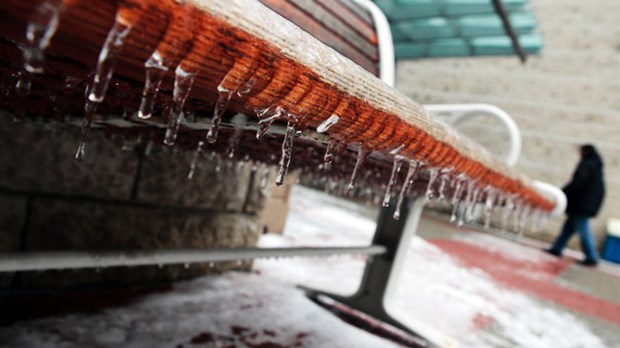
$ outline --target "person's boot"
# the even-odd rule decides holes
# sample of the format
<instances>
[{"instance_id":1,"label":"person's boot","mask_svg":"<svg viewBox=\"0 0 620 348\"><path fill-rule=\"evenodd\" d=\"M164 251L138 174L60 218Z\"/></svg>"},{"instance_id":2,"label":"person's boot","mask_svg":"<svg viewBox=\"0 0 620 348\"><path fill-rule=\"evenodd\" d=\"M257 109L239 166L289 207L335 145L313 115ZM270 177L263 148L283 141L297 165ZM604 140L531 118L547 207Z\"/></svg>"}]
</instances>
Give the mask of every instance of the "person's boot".
<instances>
[{"instance_id":1,"label":"person's boot","mask_svg":"<svg viewBox=\"0 0 620 348\"><path fill-rule=\"evenodd\" d=\"M549 249L544 249L545 252L554 256L558 257L562 257L562 253L555 250L551 248L547 248Z\"/></svg>"},{"instance_id":2,"label":"person's boot","mask_svg":"<svg viewBox=\"0 0 620 348\"><path fill-rule=\"evenodd\" d=\"M593 267L597 266L598 262L599 261L587 259L583 259L585 260L578 261L579 264L584 266Z\"/></svg>"}]
</instances>

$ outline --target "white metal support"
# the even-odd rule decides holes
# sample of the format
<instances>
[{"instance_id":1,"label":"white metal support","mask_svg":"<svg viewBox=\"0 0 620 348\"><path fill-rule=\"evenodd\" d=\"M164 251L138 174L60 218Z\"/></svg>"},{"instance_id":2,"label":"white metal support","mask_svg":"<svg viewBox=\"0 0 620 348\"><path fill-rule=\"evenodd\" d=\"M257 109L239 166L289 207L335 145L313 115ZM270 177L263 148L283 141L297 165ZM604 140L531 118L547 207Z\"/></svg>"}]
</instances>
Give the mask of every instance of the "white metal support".
<instances>
[{"instance_id":1,"label":"white metal support","mask_svg":"<svg viewBox=\"0 0 620 348\"><path fill-rule=\"evenodd\" d=\"M297 248L249 248L227 249L192 249L158 250L106 251L52 251L28 252L0 253L0 272L35 271L58 269L99 268L122 266L181 264L251 260L256 258L279 257L312 256L321 256L353 254L379 255L386 252L385 246L372 245L367 247Z\"/></svg>"},{"instance_id":2,"label":"white metal support","mask_svg":"<svg viewBox=\"0 0 620 348\"><path fill-rule=\"evenodd\" d=\"M355 2L364 7L369 11L373 19L378 39L379 61L379 78L388 85L393 87L395 83L395 64L394 47L391 30L389 23L385 15L378 6L369 0L354 0Z\"/></svg>"},{"instance_id":3,"label":"white metal support","mask_svg":"<svg viewBox=\"0 0 620 348\"><path fill-rule=\"evenodd\" d=\"M483 115L487 115L495 118L502 122L508 130L510 139L510 149L504 160L507 165L512 166L516 165L520 156L522 144L521 134L518 127L511 116L508 113L496 106L488 104L428 104L423 107L431 114L458 128L457 124L473 117Z\"/></svg>"}]
</instances>

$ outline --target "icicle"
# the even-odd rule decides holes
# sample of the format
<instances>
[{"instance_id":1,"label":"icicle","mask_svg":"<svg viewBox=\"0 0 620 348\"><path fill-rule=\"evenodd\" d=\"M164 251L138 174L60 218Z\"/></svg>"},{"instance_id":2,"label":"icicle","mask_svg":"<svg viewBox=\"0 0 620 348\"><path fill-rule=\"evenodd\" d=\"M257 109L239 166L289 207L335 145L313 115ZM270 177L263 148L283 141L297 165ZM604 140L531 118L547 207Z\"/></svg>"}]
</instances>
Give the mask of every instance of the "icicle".
<instances>
[{"instance_id":1,"label":"icicle","mask_svg":"<svg viewBox=\"0 0 620 348\"><path fill-rule=\"evenodd\" d=\"M507 195L505 198L503 214L502 215L502 231L506 232L509 218L514 208L514 203L513 198L511 195Z\"/></svg>"},{"instance_id":2,"label":"icicle","mask_svg":"<svg viewBox=\"0 0 620 348\"><path fill-rule=\"evenodd\" d=\"M271 108L266 109L258 113L259 118L258 127L256 135L256 139L261 139L268 131L272 123L279 118L281 118L284 113L283 109L279 107L276 107L275 110Z\"/></svg>"},{"instance_id":3,"label":"icicle","mask_svg":"<svg viewBox=\"0 0 620 348\"><path fill-rule=\"evenodd\" d=\"M457 222L457 226L462 226L467 218L469 221L468 217L473 204L474 192L476 188L476 181L470 179L467 183L467 191L463 209L460 214Z\"/></svg>"},{"instance_id":4,"label":"icicle","mask_svg":"<svg viewBox=\"0 0 620 348\"><path fill-rule=\"evenodd\" d=\"M168 117L168 123L164 140L164 144L171 146L175 143L180 123L183 113L183 107L187 99L190 94L194 79L195 74L184 71L179 65L175 71L175 80L172 105L170 113Z\"/></svg>"},{"instance_id":5,"label":"icicle","mask_svg":"<svg viewBox=\"0 0 620 348\"><path fill-rule=\"evenodd\" d=\"M405 144L402 144L400 145L396 148L390 151L389 154L392 155L397 155L402 148L404 148Z\"/></svg>"},{"instance_id":6,"label":"icicle","mask_svg":"<svg viewBox=\"0 0 620 348\"><path fill-rule=\"evenodd\" d=\"M189 269L190 265L189 263L185 263L184 266L185 269Z\"/></svg>"},{"instance_id":7,"label":"icicle","mask_svg":"<svg viewBox=\"0 0 620 348\"><path fill-rule=\"evenodd\" d=\"M440 183L440 185L438 191L439 195L438 199L443 202L444 201L446 201L446 194L445 196L446 185L449 179L449 173L447 172L442 172L439 177Z\"/></svg>"},{"instance_id":8,"label":"icicle","mask_svg":"<svg viewBox=\"0 0 620 348\"><path fill-rule=\"evenodd\" d=\"M484 229L489 229L493 210L494 208L496 197L497 194L495 189L492 187L488 186L486 190L487 192L484 209Z\"/></svg>"},{"instance_id":9,"label":"icicle","mask_svg":"<svg viewBox=\"0 0 620 348\"><path fill-rule=\"evenodd\" d=\"M144 89L143 89L141 101L138 113L138 117L142 119L147 119L151 117L154 108L154 104L162 81L165 74L168 70L168 64L156 50L144 64L146 71L146 76Z\"/></svg>"},{"instance_id":10,"label":"icicle","mask_svg":"<svg viewBox=\"0 0 620 348\"><path fill-rule=\"evenodd\" d=\"M456 183L455 184L455 188L453 196L451 200L451 204L453 205L452 214L451 212L450 222L455 222L457 218L457 213L461 198L463 190L465 186L466 177L460 175L456 178L455 179Z\"/></svg>"},{"instance_id":11,"label":"icicle","mask_svg":"<svg viewBox=\"0 0 620 348\"><path fill-rule=\"evenodd\" d=\"M110 81L112 77L115 63L124 43L125 39L129 33L132 27L119 15L117 15L113 26L109 32L99 55L94 78L88 96L90 101L99 103L103 101Z\"/></svg>"},{"instance_id":12,"label":"icicle","mask_svg":"<svg viewBox=\"0 0 620 348\"><path fill-rule=\"evenodd\" d=\"M413 160L409 160L409 168L404 182L401 189L393 217L397 221L400 217L400 215L402 204L409 188L414 182L417 178L419 171L421 167L421 162Z\"/></svg>"},{"instance_id":13,"label":"icicle","mask_svg":"<svg viewBox=\"0 0 620 348\"><path fill-rule=\"evenodd\" d=\"M521 214L523 210L524 206L523 202L519 199L518 198L515 202L513 218L513 231L517 231L518 233Z\"/></svg>"},{"instance_id":14,"label":"icicle","mask_svg":"<svg viewBox=\"0 0 620 348\"><path fill-rule=\"evenodd\" d=\"M478 203L478 199L481 191L478 187L475 187L472 195L471 202L470 202L467 210L467 214L465 216L466 222L470 222L476 218L476 207Z\"/></svg>"},{"instance_id":15,"label":"icicle","mask_svg":"<svg viewBox=\"0 0 620 348\"><path fill-rule=\"evenodd\" d=\"M26 29L26 39L27 45L21 48L24 58L24 68L27 72L39 74L44 72L44 51L49 45L58 27L60 13L64 10L64 5L62 0L46 0L38 6Z\"/></svg>"},{"instance_id":16,"label":"icicle","mask_svg":"<svg viewBox=\"0 0 620 348\"><path fill-rule=\"evenodd\" d=\"M85 102L84 116L82 120L81 135L80 142L75 156L75 160L82 161L85 155L86 142L90 133L91 125L92 121L98 105L99 104L92 101L88 100Z\"/></svg>"},{"instance_id":17,"label":"icicle","mask_svg":"<svg viewBox=\"0 0 620 348\"><path fill-rule=\"evenodd\" d=\"M270 169L269 167L265 165L265 168L262 174L260 184L260 188L261 190L265 190L267 186L269 177L270 175Z\"/></svg>"},{"instance_id":18,"label":"icicle","mask_svg":"<svg viewBox=\"0 0 620 348\"><path fill-rule=\"evenodd\" d=\"M331 115L331 116L321 123L316 129L318 133L323 133L330 129L333 125L337 124L340 118L336 115Z\"/></svg>"},{"instance_id":19,"label":"icicle","mask_svg":"<svg viewBox=\"0 0 620 348\"><path fill-rule=\"evenodd\" d=\"M438 170L434 168L429 168L429 179L425 195L426 200L430 200L434 198L435 196L433 190L433 186L439 174Z\"/></svg>"},{"instance_id":20,"label":"icicle","mask_svg":"<svg viewBox=\"0 0 620 348\"><path fill-rule=\"evenodd\" d=\"M220 84L217 88L219 95L215 105L213 116L211 122L211 126L208 132L207 137L207 141L210 143L214 143L216 142L220 124L224 113L225 112L232 97L235 92L234 90L230 90L224 87L229 75L227 75Z\"/></svg>"},{"instance_id":21,"label":"icicle","mask_svg":"<svg viewBox=\"0 0 620 348\"><path fill-rule=\"evenodd\" d=\"M528 219L529 221L531 208L528 204L523 204L520 215L519 214L518 229L518 237L516 237L520 240L523 237L527 223Z\"/></svg>"},{"instance_id":22,"label":"icicle","mask_svg":"<svg viewBox=\"0 0 620 348\"><path fill-rule=\"evenodd\" d=\"M243 98L249 94L256 83L256 79L252 78L247 81L245 85L239 88L236 93L238 97Z\"/></svg>"},{"instance_id":23,"label":"icicle","mask_svg":"<svg viewBox=\"0 0 620 348\"><path fill-rule=\"evenodd\" d=\"M355 182L358 172L360 168L366 161L371 152L366 149L360 144L358 151L356 162L350 179L346 190L348 191L352 191L353 190L355 186Z\"/></svg>"},{"instance_id":24,"label":"icicle","mask_svg":"<svg viewBox=\"0 0 620 348\"><path fill-rule=\"evenodd\" d=\"M187 176L187 179L190 180L193 178L199 157L202 153L204 145L204 141L199 141L196 149L193 154L192 160L190 165L190 169Z\"/></svg>"},{"instance_id":25,"label":"icicle","mask_svg":"<svg viewBox=\"0 0 620 348\"><path fill-rule=\"evenodd\" d=\"M330 137L327 145L325 154L324 155L324 170L327 171L331 170L331 168L334 158L334 151L340 142L334 138Z\"/></svg>"},{"instance_id":26,"label":"icicle","mask_svg":"<svg viewBox=\"0 0 620 348\"><path fill-rule=\"evenodd\" d=\"M29 95L31 90L32 81L32 77L28 73L24 72L19 72L17 81L15 85L15 92L16 96L21 97L25 97Z\"/></svg>"},{"instance_id":27,"label":"icicle","mask_svg":"<svg viewBox=\"0 0 620 348\"><path fill-rule=\"evenodd\" d=\"M282 185L283 181L288 169L292 155L293 145L295 132L296 134L297 121L295 117L289 114L286 133L282 145L282 152L281 157L279 163L279 168L278 173L276 179L276 185Z\"/></svg>"},{"instance_id":28,"label":"icicle","mask_svg":"<svg viewBox=\"0 0 620 348\"><path fill-rule=\"evenodd\" d=\"M393 165L390 178L387 185L383 199L382 204L383 208L389 206L392 194L392 191L397 181L402 165L403 161L406 157L397 154L394 158Z\"/></svg>"}]
</instances>

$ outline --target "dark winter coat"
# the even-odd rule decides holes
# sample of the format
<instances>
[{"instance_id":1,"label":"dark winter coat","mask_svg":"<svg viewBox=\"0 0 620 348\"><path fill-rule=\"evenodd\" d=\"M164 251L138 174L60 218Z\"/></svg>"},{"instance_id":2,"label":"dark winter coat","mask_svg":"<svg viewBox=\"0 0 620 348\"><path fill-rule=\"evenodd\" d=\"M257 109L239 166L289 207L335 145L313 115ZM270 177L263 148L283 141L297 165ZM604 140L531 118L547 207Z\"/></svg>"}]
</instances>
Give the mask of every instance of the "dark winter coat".
<instances>
[{"instance_id":1,"label":"dark winter coat","mask_svg":"<svg viewBox=\"0 0 620 348\"><path fill-rule=\"evenodd\" d=\"M604 199L605 191L603 177L603 164L601 158L595 150L586 149L586 152L582 150L582 159L578 164L571 181L562 189L567 197L567 204L566 213L569 215L579 215L592 217L597 215Z\"/></svg>"}]
</instances>

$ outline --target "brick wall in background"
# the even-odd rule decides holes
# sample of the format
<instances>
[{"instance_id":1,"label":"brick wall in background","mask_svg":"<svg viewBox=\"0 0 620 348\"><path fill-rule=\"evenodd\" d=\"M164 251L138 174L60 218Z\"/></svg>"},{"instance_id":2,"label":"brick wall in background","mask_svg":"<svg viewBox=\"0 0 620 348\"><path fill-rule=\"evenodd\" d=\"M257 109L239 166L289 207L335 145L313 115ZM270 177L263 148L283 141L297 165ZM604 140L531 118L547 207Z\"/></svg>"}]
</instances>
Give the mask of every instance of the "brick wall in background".
<instances>
[{"instance_id":1,"label":"brick wall in background","mask_svg":"<svg viewBox=\"0 0 620 348\"><path fill-rule=\"evenodd\" d=\"M398 62L397 88L416 101L423 103L456 103L479 102L495 104L511 114L521 129L523 137L523 149L518 168L530 177L561 186L568 181L578 160L577 145L584 143L593 143L599 148L604 158L607 195L601 214L592 222L600 246L604 238L606 220L611 217L620 217L620 2L616 0L587 1L571 0L559 2L551 0L531 0L544 40L544 50L541 56L529 58L525 65L520 64L516 57L439 59ZM466 133L486 144L499 144L505 136L491 124L484 127L469 125ZM537 237L548 240L557 235L562 219L553 219Z\"/></svg>"}]
</instances>

